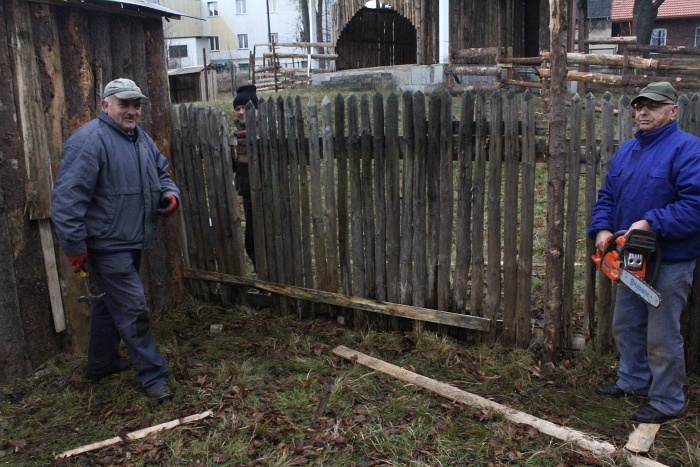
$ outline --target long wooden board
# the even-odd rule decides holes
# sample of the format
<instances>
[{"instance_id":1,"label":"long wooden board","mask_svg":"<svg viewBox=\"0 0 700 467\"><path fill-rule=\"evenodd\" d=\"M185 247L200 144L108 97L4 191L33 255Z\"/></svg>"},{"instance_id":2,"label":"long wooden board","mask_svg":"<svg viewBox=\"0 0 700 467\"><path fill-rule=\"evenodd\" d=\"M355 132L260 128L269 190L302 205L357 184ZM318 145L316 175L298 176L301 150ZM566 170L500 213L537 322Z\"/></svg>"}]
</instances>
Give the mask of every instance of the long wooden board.
<instances>
[{"instance_id":1,"label":"long wooden board","mask_svg":"<svg viewBox=\"0 0 700 467\"><path fill-rule=\"evenodd\" d=\"M617 451L615 446L604 441L600 441L585 433L547 421L468 392L461 390L450 385L415 373L397 366L369 356L341 345L331 351L336 355L371 368L398 379L432 391L448 399L469 405L485 408L490 408L502 414L508 420L515 423L531 425L544 433L567 442L575 443L580 447L602 457L612 457ZM621 451L632 466L664 466L657 462L630 452Z\"/></svg>"},{"instance_id":2,"label":"long wooden board","mask_svg":"<svg viewBox=\"0 0 700 467\"><path fill-rule=\"evenodd\" d=\"M490 328L490 320L480 317L440 311L424 308L384 302L356 297L347 296L342 294L273 283L242 277L207 271L185 268L185 278L235 284L253 287L289 297L366 311L416 320L487 332Z\"/></svg>"}]
</instances>

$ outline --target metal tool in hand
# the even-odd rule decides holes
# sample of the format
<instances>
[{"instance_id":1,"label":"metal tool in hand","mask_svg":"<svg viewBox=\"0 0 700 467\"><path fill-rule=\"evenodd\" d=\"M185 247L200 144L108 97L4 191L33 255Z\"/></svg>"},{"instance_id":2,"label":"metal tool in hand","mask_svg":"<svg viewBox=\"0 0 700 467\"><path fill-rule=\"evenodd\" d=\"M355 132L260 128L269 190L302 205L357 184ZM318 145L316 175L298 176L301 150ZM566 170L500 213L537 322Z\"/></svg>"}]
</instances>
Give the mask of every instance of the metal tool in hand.
<instances>
[{"instance_id":1,"label":"metal tool in hand","mask_svg":"<svg viewBox=\"0 0 700 467\"><path fill-rule=\"evenodd\" d=\"M648 284L656 279L661 261L661 252L654 232L641 230L631 230L628 236L626 231L619 231L608 238L602 251L598 251L592 258L598 269L613 281L620 281L643 300L654 307L658 307L660 303L660 295ZM647 278L646 266L653 252L656 252L654 267L651 275Z\"/></svg>"},{"instance_id":2,"label":"metal tool in hand","mask_svg":"<svg viewBox=\"0 0 700 467\"><path fill-rule=\"evenodd\" d=\"M106 294L102 293L97 295L93 295L90 288L87 272L84 266L80 269L79 273L83 281L85 288L85 294L78 297L77 300L80 302L84 302L89 303L93 302L102 298Z\"/></svg>"}]
</instances>

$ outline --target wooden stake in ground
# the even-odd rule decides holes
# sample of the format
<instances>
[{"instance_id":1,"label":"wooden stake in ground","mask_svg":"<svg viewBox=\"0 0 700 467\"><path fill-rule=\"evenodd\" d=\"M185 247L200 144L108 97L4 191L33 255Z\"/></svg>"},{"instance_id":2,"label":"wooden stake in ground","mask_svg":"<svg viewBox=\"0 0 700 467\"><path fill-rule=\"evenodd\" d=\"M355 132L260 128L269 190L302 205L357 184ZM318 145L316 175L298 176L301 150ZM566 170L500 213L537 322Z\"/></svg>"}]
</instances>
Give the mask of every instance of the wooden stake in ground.
<instances>
[{"instance_id":1,"label":"wooden stake in ground","mask_svg":"<svg viewBox=\"0 0 700 467\"><path fill-rule=\"evenodd\" d=\"M459 389L445 383L434 380L356 351L341 345L332 350L334 354L343 358L353 361L401 380L432 391L448 399L460 402L468 405L491 409L502 414L508 420L515 423L531 425L544 433L567 442L571 442L601 457L610 457L618 452L613 444L597 440L585 433L544 420ZM660 466L664 465L645 457L641 457L630 452L622 451L621 453L632 466Z\"/></svg>"},{"instance_id":2,"label":"wooden stake in ground","mask_svg":"<svg viewBox=\"0 0 700 467\"><path fill-rule=\"evenodd\" d=\"M157 425L131 432L125 435L125 439L119 436L66 451L54 457L57 459L65 458L106 447L112 445L116 444L125 440L133 440L140 439L163 430L170 429L180 425L190 423L201 420L212 415L213 411L209 410L202 413L189 416L181 419L177 419Z\"/></svg>"}]
</instances>

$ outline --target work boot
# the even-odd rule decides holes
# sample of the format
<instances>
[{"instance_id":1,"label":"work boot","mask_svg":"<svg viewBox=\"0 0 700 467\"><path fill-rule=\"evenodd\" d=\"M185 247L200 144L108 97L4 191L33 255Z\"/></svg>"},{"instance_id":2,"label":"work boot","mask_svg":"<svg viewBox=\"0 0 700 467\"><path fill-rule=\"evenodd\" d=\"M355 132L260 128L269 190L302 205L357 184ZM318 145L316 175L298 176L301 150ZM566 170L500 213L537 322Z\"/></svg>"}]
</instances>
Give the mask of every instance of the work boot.
<instances>
[{"instance_id":1,"label":"work boot","mask_svg":"<svg viewBox=\"0 0 700 467\"><path fill-rule=\"evenodd\" d=\"M651 405L647 405L634 412L630 418L635 421L642 423L651 424L661 424L671 420L677 419L681 415L668 415L661 412L652 406Z\"/></svg>"},{"instance_id":2,"label":"work boot","mask_svg":"<svg viewBox=\"0 0 700 467\"><path fill-rule=\"evenodd\" d=\"M615 383L607 382L609 383L604 383L596 387L595 393L603 396L615 398L619 398L638 395L639 396L643 396L642 394L638 394L632 391L625 391L622 389Z\"/></svg>"},{"instance_id":3,"label":"work boot","mask_svg":"<svg viewBox=\"0 0 700 467\"><path fill-rule=\"evenodd\" d=\"M173 392L167 383L162 385L155 388L146 389L146 392L149 398L157 402L162 402L170 400L175 396Z\"/></svg>"},{"instance_id":4,"label":"work boot","mask_svg":"<svg viewBox=\"0 0 700 467\"><path fill-rule=\"evenodd\" d=\"M88 373L87 371L85 376L88 380L93 381L98 381L104 377L124 371L132 367L133 366L130 360L125 358L120 358L115 366L106 371L104 371L97 373Z\"/></svg>"}]
</instances>

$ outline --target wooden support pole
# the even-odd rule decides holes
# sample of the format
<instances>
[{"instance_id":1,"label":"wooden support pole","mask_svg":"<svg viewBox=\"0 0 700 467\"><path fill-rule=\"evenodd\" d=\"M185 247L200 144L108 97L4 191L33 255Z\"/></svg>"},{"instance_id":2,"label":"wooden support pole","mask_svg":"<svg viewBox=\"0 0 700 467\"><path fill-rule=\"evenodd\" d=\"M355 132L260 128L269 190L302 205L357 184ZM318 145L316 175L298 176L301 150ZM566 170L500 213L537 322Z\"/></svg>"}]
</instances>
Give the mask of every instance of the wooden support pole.
<instances>
[{"instance_id":1,"label":"wooden support pole","mask_svg":"<svg viewBox=\"0 0 700 467\"><path fill-rule=\"evenodd\" d=\"M356 297L352 297L336 293L278 284L243 277L239 277L220 273L185 268L185 278L195 279L234 284L257 288L284 296L355 309L416 320L487 332L490 328L490 320L480 317L440 311L424 308L397 304Z\"/></svg>"},{"instance_id":2,"label":"wooden support pole","mask_svg":"<svg viewBox=\"0 0 700 467\"><path fill-rule=\"evenodd\" d=\"M602 457L612 457L617 451L614 445L596 439L590 435L570 428L561 426L514 409L474 394L464 391L453 386L418 374L351 349L341 345L333 349L333 354L360 364L395 378L431 391L450 400L482 408L489 408L503 415L505 419L515 423L533 426L541 432L566 442L573 443L584 449ZM645 457L641 457L629 452L622 451L623 455L632 466L662 466L664 465Z\"/></svg>"}]
</instances>

